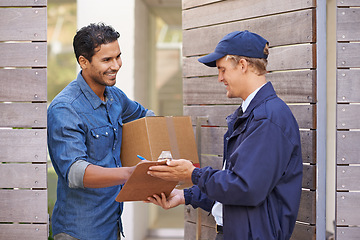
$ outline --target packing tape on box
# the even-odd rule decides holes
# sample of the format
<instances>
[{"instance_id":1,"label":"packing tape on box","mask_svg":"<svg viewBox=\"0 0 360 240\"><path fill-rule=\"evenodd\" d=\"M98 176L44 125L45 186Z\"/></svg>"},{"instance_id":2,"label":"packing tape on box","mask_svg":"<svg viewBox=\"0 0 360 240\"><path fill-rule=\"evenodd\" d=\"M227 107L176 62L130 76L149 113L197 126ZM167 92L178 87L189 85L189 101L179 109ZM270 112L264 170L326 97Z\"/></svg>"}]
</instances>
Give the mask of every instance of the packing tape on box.
<instances>
[{"instance_id":1,"label":"packing tape on box","mask_svg":"<svg viewBox=\"0 0 360 240\"><path fill-rule=\"evenodd\" d=\"M180 158L180 154L178 146L176 134L175 129L174 122L172 117L166 117L166 122L168 130L169 135L169 139L170 143L172 157L175 159L179 159Z\"/></svg>"}]
</instances>

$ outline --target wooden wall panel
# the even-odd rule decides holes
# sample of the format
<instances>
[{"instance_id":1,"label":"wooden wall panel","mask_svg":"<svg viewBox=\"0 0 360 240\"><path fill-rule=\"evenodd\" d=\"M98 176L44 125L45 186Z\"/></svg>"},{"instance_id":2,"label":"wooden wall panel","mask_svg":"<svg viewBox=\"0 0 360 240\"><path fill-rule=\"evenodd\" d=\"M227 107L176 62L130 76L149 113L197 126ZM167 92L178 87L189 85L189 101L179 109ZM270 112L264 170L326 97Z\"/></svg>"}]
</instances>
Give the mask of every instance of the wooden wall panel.
<instances>
[{"instance_id":1,"label":"wooden wall panel","mask_svg":"<svg viewBox=\"0 0 360 240\"><path fill-rule=\"evenodd\" d=\"M268 81L271 81L279 97L288 103L316 103L317 99L316 94L316 70L303 70L299 71L277 72L270 73L266 76Z\"/></svg>"},{"instance_id":2,"label":"wooden wall panel","mask_svg":"<svg viewBox=\"0 0 360 240\"><path fill-rule=\"evenodd\" d=\"M301 130L300 133L301 142L302 152L302 158L304 163L307 163L316 164L316 131L314 130L309 131L303 130Z\"/></svg>"},{"instance_id":3,"label":"wooden wall panel","mask_svg":"<svg viewBox=\"0 0 360 240\"><path fill-rule=\"evenodd\" d=\"M203 5L222 1L224 0L188 0L186 1L182 1L182 9L186 9L194 7Z\"/></svg>"},{"instance_id":4,"label":"wooden wall panel","mask_svg":"<svg viewBox=\"0 0 360 240\"><path fill-rule=\"evenodd\" d=\"M226 127L202 127L201 132L202 139L206 139L206 141L202 141L201 149L203 154L222 156L223 154L223 135L226 133L227 129ZM302 157L304 163L316 163L316 132L314 131L300 131L301 142L302 146Z\"/></svg>"},{"instance_id":5,"label":"wooden wall panel","mask_svg":"<svg viewBox=\"0 0 360 240\"><path fill-rule=\"evenodd\" d=\"M360 227L357 227L353 226L351 227L338 227L337 229L336 236L336 240L358 240L360 235Z\"/></svg>"},{"instance_id":6,"label":"wooden wall panel","mask_svg":"<svg viewBox=\"0 0 360 240\"><path fill-rule=\"evenodd\" d=\"M336 3L337 1L337 6L340 7L359 7L360 5L360 0L337 0Z\"/></svg>"},{"instance_id":7,"label":"wooden wall panel","mask_svg":"<svg viewBox=\"0 0 360 240\"><path fill-rule=\"evenodd\" d=\"M358 147L360 142L360 132L356 131L338 131L337 134L337 164L360 164L360 148Z\"/></svg>"},{"instance_id":8,"label":"wooden wall panel","mask_svg":"<svg viewBox=\"0 0 360 240\"><path fill-rule=\"evenodd\" d=\"M315 225L312 225L300 223L298 223L300 222L296 223L293 233L290 239L291 240L315 240L316 238L316 229Z\"/></svg>"},{"instance_id":9,"label":"wooden wall panel","mask_svg":"<svg viewBox=\"0 0 360 240\"><path fill-rule=\"evenodd\" d=\"M207 26L222 23L226 23L239 20L265 16L280 13L312 8L316 7L316 1L302 0L295 1L279 0L275 5L272 1L255 0L251 1L243 0L227 0L229 1L224 1L219 4L210 4L202 7L189 9L183 11L183 29L189 29L203 26Z\"/></svg>"},{"instance_id":10,"label":"wooden wall panel","mask_svg":"<svg viewBox=\"0 0 360 240\"><path fill-rule=\"evenodd\" d=\"M338 165L337 168L337 190L340 191L360 191L360 177L359 179L360 173L360 166L344 166Z\"/></svg>"},{"instance_id":11,"label":"wooden wall panel","mask_svg":"<svg viewBox=\"0 0 360 240\"><path fill-rule=\"evenodd\" d=\"M241 99L237 98L226 98L226 89L223 83L219 83L217 80L217 77L205 77L201 78L183 78L183 103L187 105L190 104L241 104Z\"/></svg>"},{"instance_id":12,"label":"wooden wall panel","mask_svg":"<svg viewBox=\"0 0 360 240\"><path fill-rule=\"evenodd\" d=\"M194 223L189 222L185 222L184 230L185 234L184 235L184 239L190 239L188 240L198 239L196 238L197 234L197 225ZM199 235L199 239L215 239L216 235L215 229L214 227L202 226L201 227L201 231Z\"/></svg>"},{"instance_id":13,"label":"wooden wall panel","mask_svg":"<svg viewBox=\"0 0 360 240\"><path fill-rule=\"evenodd\" d=\"M0 222L4 222L7 223L11 222L26 223L48 223L47 204L47 190L6 190L2 189L0 192L0 204L1 208L0 215Z\"/></svg>"},{"instance_id":14,"label":"wooden wall panel","mask_svg":"<svg viewBox=\"0 0 360 240\"><path fill-rule=\"evenodd\" d=\"M340 103L351 103L360 102L360 70L358 69L338 69L337 72L337 102Z\"/></svg>"},{"instance_id":15,"label":"wooden wall panel","mask_svg":"<svg viewBox=\"0 0 360 240\"><path fill-rule=\"evenodd\" d=\"M337 40L340 41L358 41L360 38L360 24L359 26L360 18L360 9L356 8L338 8L337 11Z\"/></svg>"},{"instance_id":16,"label":"wooden wall panel","mask_svg":"<svg viewBox=\"0 0 360 240\"><path fill-rule=\"evenodd\" d=\"M287 44L308 43L315 42L314 27L313 18L308 17L314 15L314 10L309 9L302 11L288 13L280 15L273 15L257 19L258 18L241 21L232 22L225 25L224 24L211 26L204 28L196 28L184 32L183 37L183 41L188 41L189 43L187 47L183 52L184 56L193 56L211 52L215 48L217 43L227 34L234 31L246 30L253 31L259 34L269 41L271 47ZM290 32L288 30L290 26L295 30Z\"/></svg>"},{"instance_id":17,"label":"wooden wall panel","mask_svg":"<svg viewBox=\"0 0 360 240\"><path fill-rule=\"evenodd\" d=\"M46 41L46 32L47 25L45 19L46 19L47 9L45 8L0 8L0 41L7 41L11 40L16 41L28 40L35 41Z\"/></svg>"},{"instance_id":18,"label":"wooden wall panel","mask_svg":"<svg viewBox=\"0 0 360 240\"><path fill-rule=\"evenodd\" d=\"M0 158L0 162L15 162L32 163L45 163L47 160L47 133L46 129L0 129L0 147L1 151Z\"/></svg>"},{"instance_id":19,"label":"wooden wall panel","mask_svg":"<svg viewBox=\"0 0 360 240\"><path fill-rule=\"evenodd\" d=\"M272 82L278 96L286 102L291 103L313 103L316 99L316 84L315 71L308 71L280 72L267 74L267 79ZM237 99L230 99L226 97L226 90L222 83L217 83L217 77L206 77L202 78L184 78L183 82L184 100L184 104L192 104L196 103L207 104L213 104L217 102L220 104L241 104L241 100Z\"/></svg>"},{"instance_id":20,"label":"wooden wall panel","mask_svg":"<svg viewBox=\"0 0 360 240\"><path fill-rule=\"evenodd\" d=\"M202 124L204 126L227 126L226 117L233 113L240 105L210 105L206 106L184 106L184 115L191 116L192 118L192 125L196 126L196 116L205 116L208 118L207 122ZM289 106L295 117L297 121L300 128L307 129L312 129L316 128L316 121L315 114L316 112L315 105L289 105Z\"/></svg>"},{"instance_id":21,"label":"wooden wall panel","mask_svg":"<svg viewBox=\"0 0 360 240\"><path fill-rule=\"evenodd\" d=\"M47 227L49 227L45 224L0 224L0 239L8 240L15 239L37 240L42 239L48 239L48 231Z\"/></svg>"},{"instance_id":22,"label":"wooden wall panel","mask_svg":"<svg viewBox=\"0 0 360 240\"><path fill-rule=\"evenodd\" d=\"M47 0L1 0L0 3L0 7L30 7L37 6L35 7L42 6L44 7L47 6Z\"/></svg>"},{"instance_id":23,"label":"wooden wall panel","mask_svg":"<svg viewBox=\"0 0 360 240\"><path fill-rule=\"evenodd\" d=\"M0 164L0 188L43 188L43 189L47 187L47 171L46 164Z\"/></svg>"},{"instance_id":24,"label":"wooden wall panel","mask_svg":"<svg viewBox=\"0 0 360 240\"><path fill-rule=\"evenodd\" d=\"M316 100L316 72L313 70L305 70L303 71L277 72L267 74L267 80L271 81L279 97L288 103L314 103ZM192 78L183 78L183 99L184 104L234 104L241 104L241 99L227 98L225 86L217 81L217 76L212 77Z\"/></svg>"},{"instance_id":25,"label":"wooden wall panel","mask_svg":"<svg viewBox=\"0 0 360 240\"><path fill-rule=\"evenodd\" d=\"M268 71L281 71L285 70L306 69L311 69L316 68L316 45L312 44L302 44L304 45L299 45L279 47L269 49L269 55L268 60L269 62L267 68Z\"/></svg>"},{"instance_id":26,"label":"wooden wall panel","mask_svg":"<svg viewBox=\"0 0 360 240\"><path fill-rule=\"evenodd\" d=\"M201 134L202 141L201 150L201 166L216 164L221 168L223 151L223 136L227 129L225 118L241 105L242 99L227 99L226 94L226 88L217 80L218 68L209 68L198 62L198 58L213 51L220 39L229 32L248 29L265 37L270 43L270 50L267 79L272 82L278 96L288 104L298 122L301 129L302 156L304 161L303 172L303 193L297 222L292 240L315 239L316 233L316 134L317 125L316 120L317 103L316 88L317 79L316 38L316 1L288 1L282 0L276 4L270 1L264 0L247 1L243 0L203 1L183 0L183 56L183 85L184 115L191 115L194 127L198 116L207 117L207 121L202 121ZM193 239L196 235L196 227L194 213L190 211L191 219L187 219L185 231L185 239Z\"/></svg>"},{"instance_id":27,"label":"wooden wall panel","mask_svg":"<svg viewBox=\"0 0 360 240\"><path fill-rule=\"evenodd\" d=\"M47 123L46 115L47 109L47 103L0 103L0 112L2 113L2 117L0 119L0 126L5 127L15 127L36 128L45 128Z\"/></svg>"},{"instance_id":28,"label":"wooden wall panel","mask_svg":"<svg viewBox=\"0 0 360 240\"><path fill-rule=\"evenodd\" d=\"M315 45L311 44L304 44L302 45L288 46L271 48L270 51L268 60L269 62L267 69L269 71L279 71L290 70L309 69L316 68L316 59L313 58L316 52ZM183 59L183 77L209 76L217 75L217 68L210 68L197 61L198 57L191 57Z\"/></svg>"},{"instance_id":29,"label":"wooden wall panel","mask_svg":"<svg viewBox=\"0 0 360 240\"><path fill-rule=\"evenodd\" d=\"M337 144L336 155L337 159L336 175L337 179L336 186L337 193L336 206L336 239L341 240L350 240L359 238L360 228L360 215L358 209L358 203L360 199L359 191L360 175L359 175L360 151L358 146L360 141L360 125L359 121L360 107L360 101L359 94L360 84L359 73L360 62L357 55L360 48L360 33L360 13L359 9L360 5L360 0L337 0L337 26L336 30L337 42L337 128Z\"/></svg>"},{"instance_id":30,"label":"wooden wall panel","mask_svg":"<svg viewBox=\"0 0 360 240\"><path fill-rule=\"evenodd\" d=\"M360 225L360 217L359 219L360 213L359 203L360 201L360 192L337 192L337 209L336 213L337 217L336 221L338 226L349 226L349 225L353 226Z\"/></svg>"},{"instance_id":31,"label":"wooden wall panel","mask_svg":"<svg viewBox=\"0 0 360 240\"><path fill-rule=\"evenodd\" d=\"M316 191L316 165L311 165L305 164L307 165L303 165L303 172L302 187L305 189L314 191L315 189ZM315 221L314 222L315 224Z\"/></svg>"},{"instance_id":32,"label":"wooden wall panel","mask_svg":"<svg viewBox=\"0 0 360 240\"><path fill-rule=\"evenodd\" d=\"M0 163L0 239L17 239L44 240L48 238L47 176L47 141L46 130L47 90L46 76L47 56L47 0L1 0L0 5L0 50L1 54L0 63Z\"/></svg>"},{"instance_id":33,"label":"wooden wall panel","mask_svg":"<svg viewBox=\"0 0 360 240\"><path fill-rule=\"evenodd\" d=\"M309 191L303 190L301 196L301 200L297 219L301 222L311 224L315 224L316 222L316 192L314 191Z\"/></svg>"},{"instance_id":34,"label":"wooden wall panel","mask_svg":"<svg viewBox=\"0 0 360 240\"><path fill-rule=\"evenodd\" d=\"M0 67L47 67L47 46L46 42L32 43L0 43L0 51L2 54L2 58L0 58Z\"/></svg>"},{"instance_id":35,"label":"wooden wall panel","mask_svg":"<svg viewBox=\"0 0 360 240\"><path fill-rule=\"evenodd\" d=\"M209 212L207 212L199 208L195 209L190 205L186 205L185 207L185 211L184 215L185 217L185 221L196 223L198 219L199 215L200 215L201 219L201 224L205 226L211 227L215 227L216 223L212 216L213 215L209 216Z\"/></svg>"},{"instance_id":36,"label":"wooden wall panel","mask_svg":"<svg viewBox=\"0 0 360 240\"><path fill-rule=\"evenodd\" d=\"M360 105L356 104L352 105L353 104L338 104L337 107L337 128L340 129L360 129L360 123L359 119L360 113Z\"/></svg>"},{"instance_id":37,"label":"wooden wall panel","mask_svg":"<svg viewBox=\"0 0 360 240\"><path fill-rule=\"evenodd\" d=\"M47 88L43 87L47 85L47 73L46 68L42 69L0 69L0 101L10 101L45 102L47 101Z\"/></svg>"},{"instance_id":38,"label":"wooden wall panel","mask_svg":"<svg viewBox=\"0 0 360 240\"><path fill-rule=\"evenodd\" d=\"M349 43L338 43L337 46L337 67L340 68L353 68L360 67L360 59L358 56L358 52L360 52L360 43L356 42L357 43L351 42Z\"/></svg>"}]
</instances>

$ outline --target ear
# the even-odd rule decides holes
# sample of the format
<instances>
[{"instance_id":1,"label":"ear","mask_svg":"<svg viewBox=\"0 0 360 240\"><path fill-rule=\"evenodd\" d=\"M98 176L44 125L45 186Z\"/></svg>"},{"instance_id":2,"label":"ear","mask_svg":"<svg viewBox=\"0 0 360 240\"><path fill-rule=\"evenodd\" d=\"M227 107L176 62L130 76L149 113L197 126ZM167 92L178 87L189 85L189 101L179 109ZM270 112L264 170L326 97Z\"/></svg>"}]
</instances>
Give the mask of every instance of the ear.
<instances>
[{"instance_id":1,"label":"ear","mask_svg":"<svg viewBox=\"0 0 360 240\"><path fill-rule=\"evenodd\" d=\"M89 63L89 62L85 57L81 55L80 57L79 55L79 64L81 68L82 69L86 69Z\"/></svg>"},{"instance_id":2,"label":"ear","mask_svg":"<svg viewBox=\"0 0 360 240\"><path fill-rule=\"evenodd\" d=\"M246 60L242 58L242 60L241 58L238 64L238 67L244 72L246 72L247 71L249 66L247 61Z\"/></svg>"}]
</instances>

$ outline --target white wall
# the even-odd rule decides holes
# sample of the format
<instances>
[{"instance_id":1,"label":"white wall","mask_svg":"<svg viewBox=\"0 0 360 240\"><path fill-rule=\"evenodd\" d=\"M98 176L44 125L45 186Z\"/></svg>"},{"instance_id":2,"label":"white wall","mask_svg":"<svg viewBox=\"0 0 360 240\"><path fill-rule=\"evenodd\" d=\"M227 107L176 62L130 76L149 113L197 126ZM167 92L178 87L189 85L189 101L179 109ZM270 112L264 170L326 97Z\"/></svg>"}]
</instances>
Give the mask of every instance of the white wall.
<instances>
[{"instance_id":1,"label":"white wall","mask_svg":"<svg viewBox=\"0 0 360 240\"><path fill-rule=\"evenodd\" d=\"M134 64L135 60L134 57L135 41L134 43L135 33L134 29L135 23L135 0L77 0L77 23L78 29L91 23L103 22L114 27L120 34L119 42L122 53L121 58L122 56L123 65L117 75L117 81L116 86L123 90L129 98L134 99Z\"/></svg>"}]
</instances>

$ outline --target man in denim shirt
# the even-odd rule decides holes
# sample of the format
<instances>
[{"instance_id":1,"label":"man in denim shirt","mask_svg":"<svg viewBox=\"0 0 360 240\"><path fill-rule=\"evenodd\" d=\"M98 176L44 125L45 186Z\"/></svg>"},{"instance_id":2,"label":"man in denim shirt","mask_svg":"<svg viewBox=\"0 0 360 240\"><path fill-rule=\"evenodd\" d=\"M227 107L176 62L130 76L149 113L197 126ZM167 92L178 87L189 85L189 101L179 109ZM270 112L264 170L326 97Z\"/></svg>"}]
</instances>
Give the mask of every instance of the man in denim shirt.
<instances>
[{"instance_id":1,"label":"man in denim shirt","mask_svg":"<svg viewBox=\"0 0 360 240\"><path fill-rule=\"evenodd\" d=\"M58 176L57 193L57 198L52 217L52 227L55 240L72 239L115 240L119 239L122 232L121 216L123 204L114 201L123 183L128 179L134 168L121 167L120 152L122 137L122 124L133 120L153 114L138 103L129 99L122 91L114 86L116 82L116 75L122 64L120 47L117 40L120 35L110 26L101 23L99 24L91 24L79 30L76 34L73 41L74 51L81 70L76 79L67 86L57 95L48 108L48 147L52 163Z\"/></svg>"}]
</instances>

